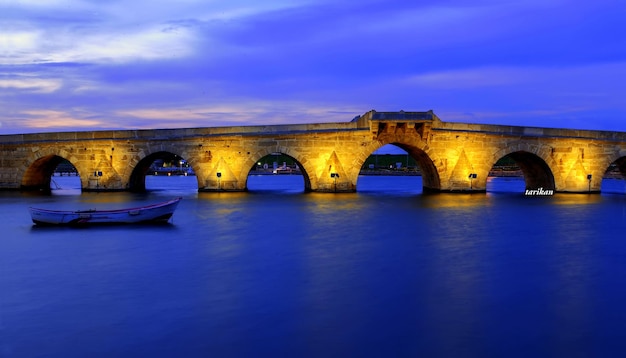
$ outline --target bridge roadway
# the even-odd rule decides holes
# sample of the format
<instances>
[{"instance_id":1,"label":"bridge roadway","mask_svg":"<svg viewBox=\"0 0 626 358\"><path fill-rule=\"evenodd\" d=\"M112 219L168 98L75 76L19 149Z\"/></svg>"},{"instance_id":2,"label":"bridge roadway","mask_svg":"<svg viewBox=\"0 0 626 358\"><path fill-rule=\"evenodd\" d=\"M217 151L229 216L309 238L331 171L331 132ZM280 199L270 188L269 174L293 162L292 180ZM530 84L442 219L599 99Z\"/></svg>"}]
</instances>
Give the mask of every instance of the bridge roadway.
<instances>
[{"instance_id":1,"label":"bridge roadway","mask_svg":"<svg viewBox=\"0 0 626 358\"><path fill-rule=\"evenodd\" d=\"M422 169L424 191L465 192L486 191L488 173L495 163L506 155L514 159L524 173L526 188L579 193L600 192L602 177L612 163L626 176L626 132L614 132L442 122L433 112L381 112L371 111L344 123L331 123L140 130L62 132L0 136L0 190L49 190L51 177L56 166L65 159L71 162L79 173L83 191L145 191L145 176L154 159L181 157L195 170L199 191L246 191L247 176L260 159L272 153L282 153L292 157L302 170L306 190L320 192L355 192L361 167L370 154L383 145L393 144L407 151L417 162Z\"/></svg>"}]
</instances>

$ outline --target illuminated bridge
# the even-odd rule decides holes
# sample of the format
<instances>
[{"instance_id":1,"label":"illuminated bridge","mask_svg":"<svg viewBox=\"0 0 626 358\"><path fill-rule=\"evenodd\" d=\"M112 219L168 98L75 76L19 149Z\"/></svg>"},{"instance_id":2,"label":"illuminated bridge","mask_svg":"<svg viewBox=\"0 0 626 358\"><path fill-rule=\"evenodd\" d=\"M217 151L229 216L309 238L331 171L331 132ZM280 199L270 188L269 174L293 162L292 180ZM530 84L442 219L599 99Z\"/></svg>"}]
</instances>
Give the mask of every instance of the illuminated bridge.
<instances>
[{"instance_id":1,"label":"illuminated bridge","mask_svg":"<svg viewBox=\"0 0 626 358\"><path fill-rule=\"evenodd\" d=\"M600 192L603 175L609 167L616 167L626 176L626 132L614 132L442 122L433 112L381 112L371 111L348 122L282 125L140 130L60 132L0 136L0 189L25 190L49 190L52 175L57 165L66 160L73 164L80 177L82 189L88 191L145 191L145 176L156 158L183 157L196 174L199 191L246 191L248 175L260 159L273 153L281 153L291 157L302 171L306 191L325 192L355 192L360 171L367 158L382 145L392 144L404 149L420 165L424 191L465 192L486 190L488 174L498 160L504 157L512 158L522 170L527 189L541 188L558 192Z\"/></svg>"}]
</instances>

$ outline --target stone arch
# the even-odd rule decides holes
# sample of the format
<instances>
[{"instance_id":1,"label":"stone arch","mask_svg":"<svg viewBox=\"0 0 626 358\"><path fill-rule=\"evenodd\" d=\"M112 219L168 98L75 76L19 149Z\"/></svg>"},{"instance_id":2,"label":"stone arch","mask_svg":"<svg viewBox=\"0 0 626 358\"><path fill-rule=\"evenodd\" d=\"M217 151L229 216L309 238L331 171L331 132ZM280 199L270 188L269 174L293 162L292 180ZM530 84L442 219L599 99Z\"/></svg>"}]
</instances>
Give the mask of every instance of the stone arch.
<instances>
[{"instance_id":1,"label":"stone arch","mask_svg":"<svg viewBox=\"0 0 626 358\"><path fill-rule=\"evenodd\" d=\"M148 153L144 151L138 153L130 162L132 165L132 169L128 175L127 182L127 189L136 192L146 191L145 179L150 167L154 161L158 159L171 160L175 158L184 158L190 166L196 171L193 160L188 159L183 153L170 146L166 147L161 146L161 147ZM200 180L197 176L198 188L200 184Z\"/></svg>"},{"instance_id":2,"label":"stone arch","mask_svg":"<svg viewBox=\"0 0 626 358\"><path fill-rule=\"evenodd\" d=\"M242 172L241 179L247 191L247 181L249 173L256 165L259 160L273 153L280 153L288 156L293 159L300 169L304 179L304 191L308 192L312 191L312 181L309 169L307 165L305 165L306 160L299 158L298 154L292 152L289 147L279 146L272 149L265 148L257 151L247 158L244 164L244 172Z\"/></svg>"},{"instance_id":3,"label":"stone arch","mask_svg":"<svg viewBox=\"0 0 626 358\"><path fill-rule=\"evenodd\" d=\"M84 167L80 166L80 162L72 153L72 149L62 147L58 148L47 147L39 150L30 155L27 161L20 166L17 171L18 178L20 178L20 189L29 191L33 190L46 192L50 191L51 178L57 165L66 160L70 162L76 169L81 179L81 187L84 187L88 176Z\"/></svg>"},{"instance_id":4,"label":"stone arch","mask_svg":"<svg viewBox=\"0 0 626 358\"><path fill-rule=\"evenodd\" d=\"M593 174L593 177L590 183L590 187L594 189L598 192L602 190L603 179L605 178L619 179L626 180L626 149L622 150L617 150L612 154L605 157L599 164L599 170Z\"/></svg>"},{"instance_id":5,"label":"stone arch","mask_svg":"<svg viewBox=\"0 0 626 358\"><path fill-rule=\"evenodd\" d=\"M609 170L611 165L616 164L617 168L621 174L624 179L626 179L626 150L622 150L624 151L619 151L612 155L608 157L606 163L603 163L603 169L604 169L603 173L605 173Z\"/></svg>"},{"instance_id":6,"label":"stone arch","mask_svg":"<svg viewBox=\"0 0 626 358\"><path fill-rule=\"evenodd\" d=\"M423 189L424 192L436 192L441 190L441 183L440 174L442 169L435 164L437 161L437 155L430 150L425 142L418 136L407 136L386 135L379 136L378 140L372 142L368 145L364 146L357 156L357 160L352 168L353 174L357 177L363 165L369 156L375 151L381 147L389 144L394 145L406 151L419 165L422 173Z\"/></svg>"},{"instance_id":7,"label":"stone arch","mask_svg":"<svg viewBox=\"0 0 626 358\"><path fill-rule=\"evenodd\" d=\"M524 175L525 185L526 189L533 189L542 188L545 190L557 190L562 189L557 185L560 181L559 175L558 166L551 156L552 149L548 146L531 146L527 143L519 143L510 144L494 153L491 158L481 170L482 177L486 178L489 172L496 162L502 158L508 156L513 159L520 168Z\"/></svg>"}]
</instances>

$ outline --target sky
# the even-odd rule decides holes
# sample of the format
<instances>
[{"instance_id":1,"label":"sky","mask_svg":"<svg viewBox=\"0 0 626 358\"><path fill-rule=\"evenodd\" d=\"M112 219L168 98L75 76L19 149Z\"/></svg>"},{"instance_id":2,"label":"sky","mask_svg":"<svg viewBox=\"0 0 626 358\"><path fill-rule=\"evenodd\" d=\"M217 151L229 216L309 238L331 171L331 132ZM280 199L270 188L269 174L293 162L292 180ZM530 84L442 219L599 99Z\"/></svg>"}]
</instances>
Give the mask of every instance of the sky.
<instances>
[{"instance_id":1,"label":"sky","mask_svg":"<svg viewBox=\"0 0 626 358\"><path fill-rule=\"evenodd\" d=\"M626 131L626 0L583 1L579 0L425 0L421 1L393 0L174 0L0 0L0 134L95 130L171 128L335 122L346 122L368 111L433 111L442 121L619 131Z\"/></svg>"}]
</instances>

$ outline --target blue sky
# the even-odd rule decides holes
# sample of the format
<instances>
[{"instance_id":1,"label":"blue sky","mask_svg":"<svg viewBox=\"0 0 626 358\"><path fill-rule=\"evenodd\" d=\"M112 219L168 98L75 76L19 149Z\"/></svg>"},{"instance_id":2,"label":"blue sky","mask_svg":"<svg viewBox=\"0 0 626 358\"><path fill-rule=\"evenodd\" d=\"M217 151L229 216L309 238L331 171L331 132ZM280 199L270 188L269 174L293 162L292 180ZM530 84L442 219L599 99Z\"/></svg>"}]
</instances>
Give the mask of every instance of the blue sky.
<instances>
[{"instance_id":1,"label":"blue sky","mask_svg":"<svg viewBox=\"0 0 626 358\"><path fill-rule=\"evenodd\" d=\"M248 0L110 1L88 0L0 0L0 134L101 129L165 128L347 121L374 108L379 111L434 111L443 121L626 131L626 0L581 1L537 0L437 0L415 1L379 0L294 0L266 1Z\"/></svg>"}]
</instances>

